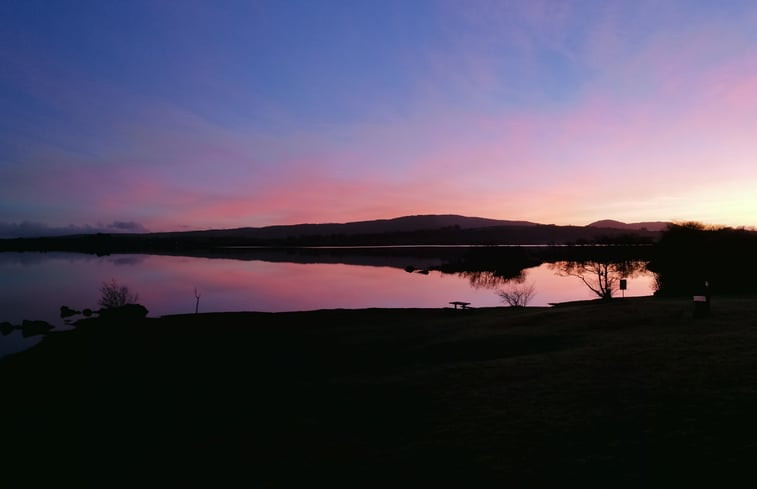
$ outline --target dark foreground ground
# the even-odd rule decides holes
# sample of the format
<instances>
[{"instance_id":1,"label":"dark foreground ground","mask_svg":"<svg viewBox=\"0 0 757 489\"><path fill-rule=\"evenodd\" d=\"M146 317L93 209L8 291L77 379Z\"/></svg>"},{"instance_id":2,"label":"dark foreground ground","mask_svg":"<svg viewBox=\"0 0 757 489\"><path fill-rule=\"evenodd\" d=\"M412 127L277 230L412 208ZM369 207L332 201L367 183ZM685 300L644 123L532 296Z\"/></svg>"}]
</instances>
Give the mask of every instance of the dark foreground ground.
<instances>
[{"instance_id":1,"label":"dark foreground ground","mask_svg":"<svg viewBox=\"0 0 757 489\"><path fill-rule=\"evenodd\" d=\"M89 323L71 332L53 334L32 350L0 360L3 420L0 477L15 488L19 482L50 487L170 487L487 486L680 487L757 481L757 337L757 299L715 299L710 318L694 319L689 300L645 298L565 305L553 308L454 310L345 310L271 314L237 313L176 316L125 324Z\"/></svg>"}]
</instances>

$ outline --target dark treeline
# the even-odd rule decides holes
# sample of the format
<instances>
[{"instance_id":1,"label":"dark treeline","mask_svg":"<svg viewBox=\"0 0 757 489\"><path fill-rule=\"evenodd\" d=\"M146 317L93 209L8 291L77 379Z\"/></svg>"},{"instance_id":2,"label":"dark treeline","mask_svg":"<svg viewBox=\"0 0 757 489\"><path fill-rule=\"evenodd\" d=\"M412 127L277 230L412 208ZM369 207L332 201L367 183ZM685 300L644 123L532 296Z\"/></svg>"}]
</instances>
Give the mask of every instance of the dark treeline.
<instances>
[{"instance_id":1,"label":"dark treeline","mask_svg":"<svg viewBox=\"0 0 757 489\"><path fill-rule=\"evenodd\" d=\"M604 239L596 240L593 246L556 246L525 248L472 248L464 255L445 263L441 269L446 272L490 272L494 275L505 279L518 277L525 268L537 266L543 263L567 262L604 264L613 263L647 262L646 269L656 274L657 295L678 296L709 294L740 294L757 292L757 232L743 229L710 227L697 223L685 223L670 226L653 245L643 246Z\"/></svg>"},{"instance_id":2,"label":"dark treeline","mask_svg":"<svg viewBox=\"0 0 757 489\"><path fill-rule=\"evenodd\" d=\"M116 253L149 253L249 260L286 261L305 263L340 263L440 270L447 273L472 272L487 272L502 278L517 277L526 268L562 261L579 262L602 262L645 261L648 269L657 275L658 293L664 295L701 294L706 281L712 294L757 292L757 232L741 229L708 227L697 223L673 224L664 232L636 231L589 227L539 225L521 226L515 225L465 229L455 226L426 230L362 234L311 235L271 239L253 239L243 234L234 234L234 230L184 233L104 234L0 240L0 251L69 251L104 255ZM503 245L542 245L523 247L497 247ZM382 248L380 247L409 245L404 248ZM467 248L452 245L481 245Z\"/></svg>"},{"instance_id":3,"label":"dark treeline","mask_svg":"<svg viewBox=\"0 0 757 489\"><path fill-rule=\"evenodd\" d=\"M718 294L748 293L757 291L757 232L731 228L711 228L698 223L687 223L671 226L661 237L655 247L654 257L648 265L648 269L656 273L658 278L659 294L668 295L704 294L705 281L709 286L709 293Z\"/></svg>"},{"instance_id":4,"label":"dark treeline","mask_svg":"<svg viewBox=\"0 0 757 489\"><path fill-rule=\"evenodd\" d=\"M290 235L278 238L263 238L251 236L244 230L209 231L174 233L120 234L100 234L37 238L24 238L0 240L0 251L74 251L99 254L122 253L176 252L187 251L212 250L221 247L246 246L292 247L307 246L380 246L403 245L484 245L506 244L517 245L550 244L582 244L598 242L610 242L631 244L650 243L659 238L660 232L642 230L631 232L627 230L591 227L543 225L520 226L509 225L469 229L456 226L410 231L358 234L320 234Z\"/></svg>"},{"instance_id":5,"label":"dark treeline","mask_svg":"<svg viewBox=\"0 0 757 489\"><path fill-rule=\"evenodd\" d=\"M535 267L544 263L567 262L585 262L616 263L634 261L650 261L655 255L655 248L651 245L631 245L619 243L611 245L595 244L590 246L586 245L506 248L492 247L480 247L467 249L466 253L447 262L441 267L442 271L448 273L471 272L491 272L495 275L506 279L518 277L526 268Z\"/></svg>"},{"instance_id":6,"label":"dark treeline","mask_svg":"<svg viewBox=\"0 0 757 489\"><path fill-rule=\"evenodd\" d=\"M525 248L473 248L463 255L447 262L440 269L451 273L470 272L488 272L503 279L517 278L525 268L537 266L546 263L564 262L606 264L611 263L616 264L636 262L647 262L646 269L656 274L657 295L670 296L737 294L757 293L757 232L743 229L709 227L696 223L685 223L670 226L653 245L643 246L604 239L595 241L593 246L556 246Z\"/></svg>"}]
</instances>

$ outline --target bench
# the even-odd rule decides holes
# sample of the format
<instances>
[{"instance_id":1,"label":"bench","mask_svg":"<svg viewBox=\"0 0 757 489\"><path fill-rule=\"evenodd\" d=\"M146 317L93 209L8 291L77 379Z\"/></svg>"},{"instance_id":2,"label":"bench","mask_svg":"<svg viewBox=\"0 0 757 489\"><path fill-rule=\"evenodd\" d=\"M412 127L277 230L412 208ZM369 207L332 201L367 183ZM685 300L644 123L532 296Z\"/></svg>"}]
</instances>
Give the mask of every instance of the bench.
<instances>
[{"instance_id":1,"label":"bench","mask_svg":"<svg viewBox=\"0 0 757 489\"><path fill-rule=\"evenodd\" d=\"M461 309L466 309L469 304L470 306L470 302L456 301L452 301L448 303L454 305L454 308L457 309L459 305Z\"/></svg>"}]
</instances>

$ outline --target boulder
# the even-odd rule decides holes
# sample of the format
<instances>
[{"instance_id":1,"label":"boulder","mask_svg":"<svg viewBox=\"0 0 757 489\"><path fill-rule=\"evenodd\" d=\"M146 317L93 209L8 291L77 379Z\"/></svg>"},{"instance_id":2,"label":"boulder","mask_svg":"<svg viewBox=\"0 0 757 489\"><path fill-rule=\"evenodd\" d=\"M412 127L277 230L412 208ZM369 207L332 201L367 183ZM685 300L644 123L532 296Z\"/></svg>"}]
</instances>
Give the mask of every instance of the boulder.
<instances>
[{"instance_id":1,"label":"boulder","mask_svg":"<svg viewBox=\"0 0 757 489\"><path fill-rule=\"evenodd\" d=\"M12 332L15 328L11 323L7 322L3 322L1 323L0 324L0 334L1 332L3 336L6 336Z\"/></svg>"},{"instance_id":2,"label":"boulder","mask_svg":"<svg viewBox=\"0 0 757 489\"><path fill-rule=\"evenodd\" d=\"M46 322L37 320L36 321L28 320L23 320L21 327L23 337L36 336L34 335L44 334L54 328L53 326Z\"/></svg>"},{"instance_id":3,"label":"boulder","mask_svg":"<svg viewBox=\"0 0 757 489\"><path fill-rule=\"evenodd\" d=\"M60 316L61 318L65 318L73 316L82 312L77 310L72 309L67 306L63 305L60 309Z\"/></svg>"}]
</instances>

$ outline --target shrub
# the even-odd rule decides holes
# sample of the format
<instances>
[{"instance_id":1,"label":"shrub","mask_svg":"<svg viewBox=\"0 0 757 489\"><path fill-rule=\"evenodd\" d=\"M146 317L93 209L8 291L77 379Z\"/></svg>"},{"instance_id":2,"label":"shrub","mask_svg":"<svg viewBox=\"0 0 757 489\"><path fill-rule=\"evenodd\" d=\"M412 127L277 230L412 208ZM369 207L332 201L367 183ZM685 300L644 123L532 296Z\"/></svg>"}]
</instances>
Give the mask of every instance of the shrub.
<instances>
[{"instance_id":1,"label":"shrub","mask_svg":"<svg viewBox=\"0 0 757 489\"><path fill-rule=\"evenodd\" d=\"M103 282L100 288L101 295L98 304L104 308L108 309L121 307L127 304L133 304L137 302L138 298L138 294L132 294L127 286L118 284L114 278L109 282Z\"/></svg>"},{"instance_id":2,"label":"shrub","mask_svg":"<svg viewBox=\"0 0 757 489\"><path fill-rule=\"evenodd\" d=\"M498 294L506 304L512 307L524 307L528 304L535 294L535 288L533 284L520 284L511 287L508 289L499 291Z\"/></svg>"}]
</instances>

